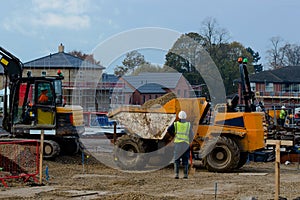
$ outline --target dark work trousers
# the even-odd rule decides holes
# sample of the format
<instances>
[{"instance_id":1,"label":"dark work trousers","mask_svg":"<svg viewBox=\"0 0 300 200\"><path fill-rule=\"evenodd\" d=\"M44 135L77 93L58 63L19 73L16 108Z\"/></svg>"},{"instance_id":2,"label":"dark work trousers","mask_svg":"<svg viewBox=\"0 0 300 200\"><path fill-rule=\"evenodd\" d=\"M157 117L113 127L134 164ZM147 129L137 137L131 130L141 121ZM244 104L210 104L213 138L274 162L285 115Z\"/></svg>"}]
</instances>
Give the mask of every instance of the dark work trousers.
<instances>
[{"instance_id":1,"label":"dark work trousers","mask_svg":"<svg viewBox=\"0 0 300 200\"><path fill-rule=\"evenodd\" d=\"M181 142L179 143L175 143L174 148L174 155L175 163L174 161L175 172L175 176L177 176L179 175L179 171L180 161L182 161L182 165L184 166L184 175L187 176L188 165L190 154L190 145L185 142Z\"/></svg>"}]
</instances>

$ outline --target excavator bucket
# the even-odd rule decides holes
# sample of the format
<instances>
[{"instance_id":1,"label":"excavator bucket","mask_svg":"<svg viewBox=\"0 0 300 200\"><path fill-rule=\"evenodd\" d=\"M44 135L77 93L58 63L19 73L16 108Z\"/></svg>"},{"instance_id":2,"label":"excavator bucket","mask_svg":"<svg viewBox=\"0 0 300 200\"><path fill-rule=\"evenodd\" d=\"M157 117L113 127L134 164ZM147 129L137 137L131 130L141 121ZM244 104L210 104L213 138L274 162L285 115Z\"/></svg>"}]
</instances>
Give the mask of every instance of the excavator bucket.
<instances>
[{"instance_id":1,"label":"excavator bucket","mask_svg":"<svg viewBox=\"0 0 300 200\"><path fill-rule=\"evenodd\" d=\"M162 139L166 135L167 129L176 119L176 113L167 113L151 111L147 111L146 109L141 109L134 107L127 107L127 109L121 109L116 112L110 114L109 117L110 117L125 126L126 130L131 134L135 134L142 138L147 139Z\"/></svg>"}]
</instances>

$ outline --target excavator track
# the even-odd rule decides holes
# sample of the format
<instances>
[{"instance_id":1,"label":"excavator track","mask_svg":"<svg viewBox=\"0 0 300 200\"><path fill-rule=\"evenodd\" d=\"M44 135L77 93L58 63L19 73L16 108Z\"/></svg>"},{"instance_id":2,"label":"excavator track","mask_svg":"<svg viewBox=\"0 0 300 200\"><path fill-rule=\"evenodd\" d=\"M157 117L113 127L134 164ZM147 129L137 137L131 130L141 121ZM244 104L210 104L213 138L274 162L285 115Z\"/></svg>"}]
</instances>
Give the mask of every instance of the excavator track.
<instances>
[{"instance_id":1,"label":"excavator track","mask_svg":"<svg viewBox=\"0 0 300 200\"><path fill-rule=\"evenodd\" d=\"M43 143L44 148L43 157L47 159L54 158L60 154L60 147L58 143L52 140L44 140L44 145ZM0 142L8 142L26 140L26 139L22 138L9 138L1 137L0 140ZM34 139L28 139L29 140L35 140L39 142L40 142L40 140Z\"/></svg>"},{"instance_id":2,"label":"excavator track","mask_svg":"<svg viewBox=\"0 0 300 200\"><path fill-rule=\"evenodd\" d=\"M52 140L44 140L44 142L43 147L44 145L43 151L44 151L43 153L43 157L46 158L53 158L59 155L60 153L60 147L58 143Z\"/></svg>"}]
</instances>

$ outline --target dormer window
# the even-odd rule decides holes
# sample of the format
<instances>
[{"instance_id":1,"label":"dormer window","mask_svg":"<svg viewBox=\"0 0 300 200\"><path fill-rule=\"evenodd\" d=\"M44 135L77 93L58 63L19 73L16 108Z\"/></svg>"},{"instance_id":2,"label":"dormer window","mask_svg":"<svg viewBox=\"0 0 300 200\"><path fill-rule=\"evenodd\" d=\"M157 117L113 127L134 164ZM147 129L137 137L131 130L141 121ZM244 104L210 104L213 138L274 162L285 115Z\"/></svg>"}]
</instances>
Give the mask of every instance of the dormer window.
<instances>
[{"instance_id":1,"label":"dormer window","mask_svg":"<svg viewBox=\"0 0 300 200\"><path fill-rule=\"evenodd\" d=\"M46 76L47 74L47 72L46 71L42 71L41 74L41 76Z\"/></svg>"}]
</instances>

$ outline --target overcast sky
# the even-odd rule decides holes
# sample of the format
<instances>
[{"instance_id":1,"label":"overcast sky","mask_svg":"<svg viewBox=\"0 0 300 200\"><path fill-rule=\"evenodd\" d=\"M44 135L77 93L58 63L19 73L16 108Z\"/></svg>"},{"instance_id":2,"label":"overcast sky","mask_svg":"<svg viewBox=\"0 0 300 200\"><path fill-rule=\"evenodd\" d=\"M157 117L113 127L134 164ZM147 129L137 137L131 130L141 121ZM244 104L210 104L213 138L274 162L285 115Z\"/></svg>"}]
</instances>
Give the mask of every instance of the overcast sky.
<instances>
[{"instance_id":1,"label":"overcast sky","mask_svg":"<svg viewBox=\"0 0 300 200\"><path fill-rule=\"evenodd\" d=\"M57 52L58 44L63 43L66 51L79 50L90 54L96 46L116 34L137 28L150 27L157 27L171 29L182 33L199 32L203 20L208 17L215 18L220 26L228 30L232 41L238 41L246 47L250 47L262 55L261 63L266 63L265 54L266 50L270 48L270 38L274 36L280 36L287 42L298 44L300 34L298 25L300 4L300 0L254 0L250 1L236 0L190 0L186 1L178 0L60 0L10 0L2 4L0 18L1 46L9 50L24 62ZM152 62L150 58L145 57L148 61Z\"/></svg>"}]
</instances>

